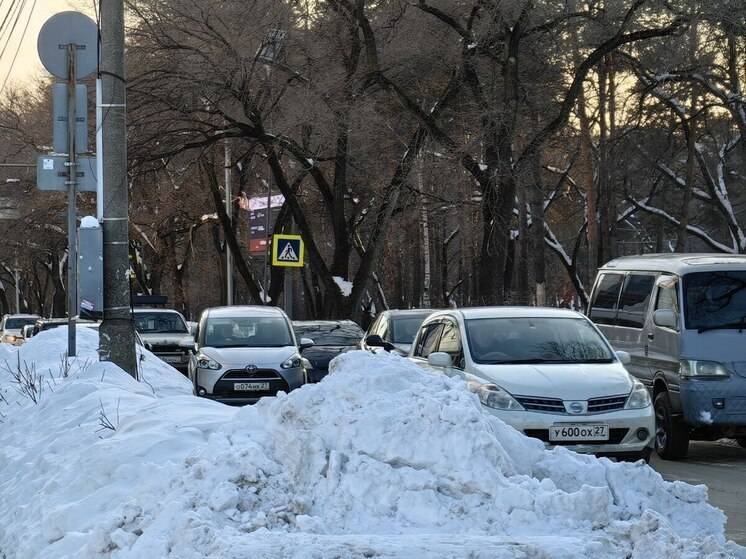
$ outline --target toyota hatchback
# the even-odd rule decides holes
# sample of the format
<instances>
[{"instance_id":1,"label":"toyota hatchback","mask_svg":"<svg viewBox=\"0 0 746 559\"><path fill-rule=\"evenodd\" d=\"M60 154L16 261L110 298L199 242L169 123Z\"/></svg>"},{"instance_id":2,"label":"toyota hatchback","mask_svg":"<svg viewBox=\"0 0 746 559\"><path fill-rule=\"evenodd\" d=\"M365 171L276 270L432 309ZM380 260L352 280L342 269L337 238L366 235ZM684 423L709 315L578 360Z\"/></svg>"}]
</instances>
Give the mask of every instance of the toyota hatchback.
<instances>
[{"instance_id":1,"label":"toyota hatchback","mask_svg":"<svg viewBox=\"0 0 746 559\"><path fill-rule=\"evenodd\" d=\"M435 313L425 320L414 342L410 357L425 367L464 378L487 410L529 437L538 438L550 446L562 445L579 452L611 456L626 460L649 459L655 423L650 397L644 385L630 375L622 365L630 359L625 352L614 353L606 339L586 317L572 311L532 307L495 307L443 311Z\"/></svg>"},{"instance_id":2,"label":"toyota hatchback","mask_svg":"<svg viewBox=\"0 0 746 559\"><path fill-rule=\"evenodd\" d=\"M288 392L303 385L306 381L306 370L299 351L314 345L312 340L303 338L298 342L286 314L280 308L257 306L232 306L206 309L202 314L195 335L195 341L189 364L189 377L192 381L196 395L231 404L253 404L262 397L275 396L279 391Z\"/></svg>"}]
</instances>

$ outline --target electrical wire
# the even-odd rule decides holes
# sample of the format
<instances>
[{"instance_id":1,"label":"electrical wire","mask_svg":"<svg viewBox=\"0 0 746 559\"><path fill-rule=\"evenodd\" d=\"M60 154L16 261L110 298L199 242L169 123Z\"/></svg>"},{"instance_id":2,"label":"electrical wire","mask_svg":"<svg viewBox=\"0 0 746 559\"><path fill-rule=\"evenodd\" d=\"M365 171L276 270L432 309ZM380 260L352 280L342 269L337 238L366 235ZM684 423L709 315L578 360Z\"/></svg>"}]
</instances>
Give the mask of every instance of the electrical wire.
<instances>
[{"instance_id":1,"label":"electrical wire","mask_svg":"<svg viewBox=\"0 0 746 559\"><path fill-rule=\"evenodd\" d=\"M4 91L9 79L16 61L22 45L26 34L28 30L31 19L36 5L37 0L33 0L26 22L8 71L0 89L0 95ZM2 54L0 54L0 59L2 58ZM25 0L24 1L25 6Z\"/></svg>"},{"instance_id":2,"label":"electrical wire","mask_svg":"<svg viewBox=\"0 0 746 559\"><path fill-rule=\"evenodd\" d=\"M2 41L3 35L7 35L5 38L5 42L0 53L0 61L4 57L6 50L10 44L16 29L27 0L23 0L19 5L18 3L18 8L13 15L9 12L3 22L4 29L0 33L0 39ZM6 33L8 16L13 20L12 25L8 33L7 31Z\"/></svg>"}]
</instances>

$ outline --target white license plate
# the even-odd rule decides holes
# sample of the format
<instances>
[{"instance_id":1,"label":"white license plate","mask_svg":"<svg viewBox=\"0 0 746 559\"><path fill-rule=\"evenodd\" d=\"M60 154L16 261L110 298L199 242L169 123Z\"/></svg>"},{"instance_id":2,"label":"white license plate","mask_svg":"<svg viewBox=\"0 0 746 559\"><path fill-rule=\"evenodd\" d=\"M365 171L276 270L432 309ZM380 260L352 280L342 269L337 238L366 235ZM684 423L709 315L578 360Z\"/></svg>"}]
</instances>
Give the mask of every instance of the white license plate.
<instances>
[{"instance_id":1,"label":"white license plate","mask_svg":"<svg viewBox=\"0 0 746 559\"><path fill-rule=\"evenodd\" d=\"M264 391L269 390L269 382L249 382L247 383L234 383L234 391Z\"/></svg>"},{"instance_id":2,"label":"white license plate","mask_svg":"<svg viewBox=\"0 0 746 559\"><path fill-rule=\"evenodd\" d=\"M181 363L182 361L182 357L177 355L178 356L170 355L165 355L167 356L162 356L162 358L165 362L170 363Z\"/></svg>"},{"instance_id":3,"label":"white license plate","mask_svg":"<svg viewBox=\"0 0 746 559\"><path fill-rule=\"evenodd\" d=\"M591 441L597 441L604 442L609 440L609 426L605 424L571 424L556 424L549 427L549 442L556 442Z\"/></svg>"}]
</instances>

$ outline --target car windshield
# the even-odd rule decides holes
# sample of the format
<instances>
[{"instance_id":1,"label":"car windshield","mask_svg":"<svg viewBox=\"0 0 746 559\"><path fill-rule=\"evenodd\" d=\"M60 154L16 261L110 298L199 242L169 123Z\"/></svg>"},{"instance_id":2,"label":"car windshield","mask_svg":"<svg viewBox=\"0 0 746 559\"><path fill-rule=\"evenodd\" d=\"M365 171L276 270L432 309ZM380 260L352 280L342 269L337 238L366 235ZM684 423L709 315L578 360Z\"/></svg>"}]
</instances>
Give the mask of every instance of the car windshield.
<instances>
[{"instance_id":1,"label":"car windshield","mask_svg":"<svg viewBox=\"0 0 746 559\"><path fill-rule=\"evenodd\" d=\"M404 344L411 344L413 341L422 323L430 313L423 313L423 314L400 316L393 316L391 319L391 339L393 343Z\"/></svg>"},{"instance_id":2,"label":"car windshield","mask_svg":"<svg viewBox=\"0 0 746 559\"><path fill-rule=\"evenodd\" d=\"M746 271L718 271L714 272L698 272L685 275L683 281L686 328L691 329L706 330L716 328L735 328L746 327L746 275Z\"/></svg>"},{"instance_id":3,"label":"car windshield","mask_svg":"<svg viewBox=\"0 0 746 559\"><path fill-rule=\"evenodd\" d=\"M285 319L280 317L208 317L204 334L204 345L208 347L222 348L229 347L281 347L294 345L290 330Z\"/></svg>"},{"instance_id":4,"label":"car windshield","mask_svg":"<svg viewBox=\"0 0 746 559\"><path fill-rule=\"evenodd\" d=\"M157 312L147 313L137 312L135 315L135 326L137 331L141 334L168 333L181 334L187 334L189 331L184 321L179 314L168 312Z\"/></svg>"},{"instance_id":5,"label":"car windshield","mask_svg":"<svg viewBox=\"0 0 746 559\"><path fill-rule=\"evenodd\" d=\"M527 318L490 318L466 320L466 332L472 359L479 364L563 363L606 363L614 361L614 357L608 345L589 322L581 318L549 318L545 317Z\"/></svg>"},{"instance_id":6,"label":"car windshield","mask_svg":"<svg viewBox=\"0 0 746 559\"><path fill-rule=\"evenodd\" d=\"M29 317L27 318L7 318L5 325L5 329L16 330L22 329L24 325L34 324L37 318Z\"/></svg>"},{"instance_id":7,"label":"car windshield","mask_svg":"<svg viewBox=\"0 0 746 559\"><path fill-rule=\"evenodd\" d=\"M295 324L294 328L297 338L305 337L313 340L316 346L354 346L359 343L364 335L364 333L357 324L351 323L339 323L330 322L326 323Z\"/></svg>"}]
</instances>

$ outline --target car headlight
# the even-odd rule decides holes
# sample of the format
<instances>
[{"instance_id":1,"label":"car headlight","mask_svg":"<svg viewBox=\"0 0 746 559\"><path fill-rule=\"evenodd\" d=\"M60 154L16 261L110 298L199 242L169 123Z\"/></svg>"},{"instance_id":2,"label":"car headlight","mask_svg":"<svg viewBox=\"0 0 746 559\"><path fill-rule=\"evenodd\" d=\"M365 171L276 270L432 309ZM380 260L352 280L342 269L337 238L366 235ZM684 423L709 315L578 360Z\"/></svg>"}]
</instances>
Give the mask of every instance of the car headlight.
<instances>
[{"instance_id":1,"label":"car headlight","mask_svg":"<svg viewBox=\"0 0 746 559\"><path fill-rule=\"evenodd\" d=\"M221 366L219 363L206 355L200 354L197 358L197 367L201 369L220 370Z\"/></svg>"},{"instance_id":2,"label":"car headlight","mask_svg":"<svg viewBox=\"0 0 746 559\"><path fill-rule=\"evenodd\" d=\"M720 363L712 361L682 360L681 359L679 373L682 378L726 378L731 375L726 368Z\"/></svg>"},{"instance_id":3,"label":"car headlight","mask_svg":"<svg viewBox=\"0 0 746 559\"><path fill-rule=\"evenodd\" d=\"M286 360L281 364L281 369L286 369L299 368L301 365L301 356L296 354L292 356Z\"/></svg>"},{"instance_id":4,"label":"car headlight","mask_svg":"<svg viewBox=\"0 0 746 559\"><path fill-rule=\"evenodd\" d=\"M632 390L626 402L625 409L641 409L650 406L652 402L647 388L639 381L635 380Z\"/></svg>"},{"instance_id":5,"label":"car headlight","mask_svg":"<svg viewBox=\"0 0 746 559\"><path fill-rule=\"evenodd\" d=\"M524 409L510 394L498 386L491 384L470 384L470 388L477 394L482 405L498 410L509 411L515 411Z\"/></svg>"}]
</instances>

